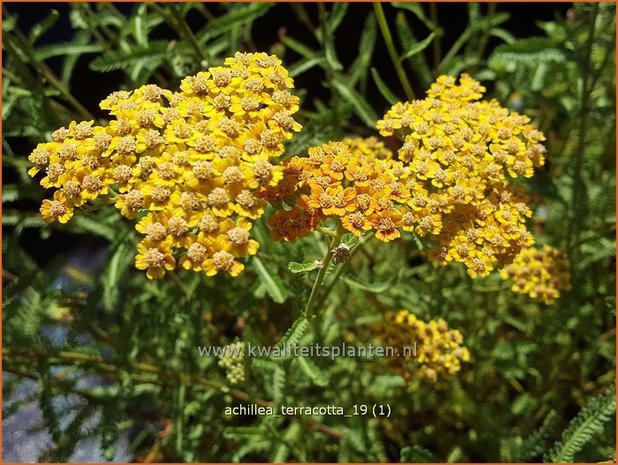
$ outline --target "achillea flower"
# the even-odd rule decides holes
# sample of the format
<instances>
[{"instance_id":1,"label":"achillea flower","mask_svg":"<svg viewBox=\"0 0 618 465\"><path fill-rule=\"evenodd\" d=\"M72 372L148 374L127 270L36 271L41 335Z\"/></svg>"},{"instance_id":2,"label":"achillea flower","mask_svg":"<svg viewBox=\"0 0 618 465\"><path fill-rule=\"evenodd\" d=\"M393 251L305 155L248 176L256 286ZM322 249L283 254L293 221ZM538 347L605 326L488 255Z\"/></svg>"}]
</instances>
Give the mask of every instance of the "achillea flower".
<instances>
[{"instance_id":1,"label":"achillea flower","mask_svg":"<svg viewBox=\"0 0 618 465\"><path fill-rule=\"evenodd\" d=\"M469 361L470 357L468 349L463 346L463 337L459 330L449 329L448 325L443 319L433 320L426 322L420 320L413 314L407 310L401 310L397 312L386 312L385 320L381 325L382 337L386 343L400 351L401 356L404 348L415 347L415 351L409 351L405 353L406 357L396 356L391 360L393 364L404 371L404 377L410 377L409 368L417 368L423 378L431 382L436 382L438 378L448 376L458 372L461 368L461 363Z\"/></svg>"},{"instance_id":2,"label":"achillea flower","mask_svg":"<svg viewBox=\"0 0 618 465\"><path fill-rule=\"evenodd\" d=\"M564 253L557 249L545 244L542 249L530 248L523 249L515 258L513 263L501 270L500 274L503 279L512 281L512 290L517 293L527 294L532 298L542 301L546 304L552 304L560 295L560 291L571 289L570 281L569 262Z\"/></svg>"},{"instance_id":3,"label":"achillea flower","mask_svg":"<svg viewBox=\"0 0 618 465\"><path fill-rule=\"evenodd\" d=\"M378 159L372 154L353 148L342 142L330 142L321 146L309 148L308 157L294 157L284 161L284 179L277 185L264 189L263 197L275 202L281 200L292 206L291 210L280 209L268 220L275 238L289 240L306 235L315 229L320 222L328 218L336 218L346 230L358 236L365 231L374 230L377 238L386 242L400 237L400 228L405 227L401 210L402 201L411 195L405 183L409 170L396 161Z\"/></svg>"},{"instance_id":4,"label":"achillea flower","mask_svg":"<svg viewBox=\"0 0 618 465\"><path fill-rule=\"evenodd\" d=\"M100 197L112 198L123 216L136 221L136 230L145 237L138 247L136 266L147 271L148 278L159 278L176 266L213 275L222 270L236 277L245 267L236 259L257 253L258 243L248 237L253 220L263 215L266 202L256 196L260 190L277 184L283 178L283 168L270 162L284 153L283 142L301 129L292 116L298 111L299 99L288 91L294 84L278 58L262 53L239 53L222 65L183 79L178 93L147 84L131 92L123 91L114 92L99 104L115 118L106 126L94 126L92 121L71 124L54 132L51 142L40 144L28 158L34 165L28 172L32 176L43 170L42 186L55 190L54 200L44 200L40 211L46 221L68 222L76 209Z\"/></svg>"},{"instance_id":5,"label":"achillea flower","mask_svg":"<svg viewBox=\"0 0 618 465\"><path fill-rule=\"evenodd\" d=\"M348 145L353 152L360 152L364 155L381 159L393 159L393 152L385 146L384 142L380 141L377 137L372 136L367 138L357 137L346 137L341 141Z\"/></svg>"},{"instance_id":6,"label":"achillea flower","mask_svg":"<svg viewBox=\"0 0 618 465\"><path fill-rule=\"evenodd\" d=\"M533 244L533 239L525 225L526 218L531 216L527 197L521 188L509 184L510 178L533 176L533 168L543 165L545 149L541 143L545 139L542 133L533 128L528 117L513 113L501 107L496 100L481 101L485 88L464 73L457 85L454 77L442 76L431 87L425 99L395 104L377 124L382 135L400 135L404 142L397 155L411 171L406 186L411 193L404 216L404 229L412 230L421 236L429 236L438 243L433 255L443 264L455 261L464 263L471 278L488 275L493 268L510 262L520 250Z\"/></svg>"}]
</instances>

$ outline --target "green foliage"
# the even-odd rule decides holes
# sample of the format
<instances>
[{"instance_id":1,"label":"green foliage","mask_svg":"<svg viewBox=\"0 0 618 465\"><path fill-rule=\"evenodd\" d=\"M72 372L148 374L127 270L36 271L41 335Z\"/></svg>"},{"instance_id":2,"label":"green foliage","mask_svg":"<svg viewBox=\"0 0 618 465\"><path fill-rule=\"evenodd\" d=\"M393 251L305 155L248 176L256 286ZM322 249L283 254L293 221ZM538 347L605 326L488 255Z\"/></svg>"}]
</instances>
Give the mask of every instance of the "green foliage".
<instances>
[{"instance_id":1,"label":"green foliage","mask_svg":"<svg viewBox=\"0 0 618 465\"><path fill-rule=\"evenodd\" d=\"M615 131L615 3L575 3L566 17L540 22L531 37L522 37L509 17L507 4L468 4L460 35L447 28L451 5L403 2L383 5L391 39L386 38L373 9L354 4L138 3L120 7L113 3L80 3L46 8L41 21L23 32L10 4L3 5L3 351L5 419L35 405L53 444L39 458L65 462L90 438L101 442L102 460L118 460L120 440L129 442L130 460L156 461L346 462L471 462L606 461L615 459ZM286 143L286 157L304 154L309 147L350 135L378 136L374 124L388 106L404 99L405 86L394 69L399 65L418 99L438 75L467 72L483 82L491 98L530 118L547 136L547 165L523 185L532 193L535 213L529 224L537 242L562 248L570 257L573 287L552 307L514 294L497 274L473 282L457 264L439 269L426 256L435 244L410 232L390 243L346 234L341 241L351 249L349 261L319 268L330 246L326 231L294 242L273 242L264 219L256 222L251 232L260 245L259 255L245 262L246 271L236 279L181 271L161 281L150 281L133 267L136 234L114 209L102 204L62 225L47 225L37 212L45 191L27 175L27 154L60 126L101 116L95 101L111 91L152 83L175 89L183 77L219 63L235 52L260 48L277 54L296 79L303 130ZM257 347L381 344L378 327L385 312L405 308L424 319L442 318L461 332L472 358L457 375L434 384L418 380L413 370L405 376L383 359L274 356L262 354L244 359L245 381L230 386L217 357L200 355L199 348L242 341ZM282 407L341 405L347 415L242 416L225 414L225 409L243 404ZM391 416L353 415L355 405L390 405ZM255 31L267 29L280 14L295 19L275 34L258 37ZM314 281L322 270L314 311L304 314ZM84 96L83 76L96 77L96 93ZM28 380L34 380L35 393L18 400ZM69 23L72 35L52 40ZM398 143L393 137L385 142L396 151Z\"/></svg>"},{"instance_id":2,"label":"green foliage","mask_svg":"<svg viewBox=\"0 0 618 465\"><path fill-rule=\"evenodd\" d=\"M597 434L603 431L604 426L616 413L616 403L615 386L611 386L606 394L590 399L580 412L570 423L568 427L563 433L561 439L553 446L545 457L546 461L557 462L570 462L574 460L575 454L579 451Z\"/></svg>"},{"instance_id":3,"label":"green foliage","mask_svg":"<svg viewBox=\"0 0 618 465\"><path fill-rule=\"evenodd\" d=\"M288 269L293 273L303 273L311 271L319 267L321 263L320 261L315 261L311 262L290 262L288 265Z\"/></svg>"}]
</instances>

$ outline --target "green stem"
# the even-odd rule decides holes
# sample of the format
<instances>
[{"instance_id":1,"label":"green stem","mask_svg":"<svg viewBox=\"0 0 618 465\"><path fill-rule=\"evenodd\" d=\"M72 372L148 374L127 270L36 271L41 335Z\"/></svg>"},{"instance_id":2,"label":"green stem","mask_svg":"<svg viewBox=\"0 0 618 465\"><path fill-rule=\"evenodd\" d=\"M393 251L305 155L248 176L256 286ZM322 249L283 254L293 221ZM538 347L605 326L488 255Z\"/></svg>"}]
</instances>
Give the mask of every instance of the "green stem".
<instances>
[{"instance_id":1,"label":"green stem","mask_svg":"<svg viewBox=\"0 0 618 465\"><path fill-rule=\"evenodd\" d=\"M325 56L328 53L327 48L327 41L335 40L329 32L328 13L324 3L318 2L318 10L320 27L314 31L317 40L322 44ZM326 78L330 92L330 108L339 108L341 99L340 94L336 91L333 83L338 71L331 67L331 61L327 59L326 62L325 72ZM340 118L334 118L334 124L336 132L335 136L340 136L342 122Z\"/></svg>"},{"instance_id":2,"label":"green stem","mask_svg":"<svg viewBox=\"0 0 618 465\"><path fill-rule=\"evenodd\" d=\"M448 64L450 64L453 59L460 49L470 38L473 32L473 28L470 24L458 38L446 54L440 63L436 72L437 74L441 74Z\"/></svg>"},{"instance_id":3,"label":"green stem","mask_svg":"<svg viewBox=\"0 0 618 465\"><path fill-rule=\"evenodd\" d=\"M437 71L441 60L442 51L441 50L441 34L439 34L433 42L433 61L434 71ZM439 29L438 24L438 17L437 2L432 2L429 4L430 8L430 14L431 20L434 26L436 31Z\"/></svg>"},{"instance_id":4,"label":"green stem","mask_svg":"<svg viewBox=\"0 0 618 465\"><path fill-rule=\"evenodd\" d=\"M383 38L401 84L408 100L414 100L415 96L400 59L395 47L381 4L376 2L374 4L374 10Z\"/></svg>"},{"instance_id":5,"label":"green stem","mask_svg":"<svg viewBox=\"0 0 618 465\"><path fill-rule=\"evenodd\" d=\"M179 28L179 32L181 36L194 50L200 61L205 61L207 58L199 44L195 36L178 10L177 5L175 4L169 4L169 10L171 14L176 22Z\"/></svg>"},{"instance_id":6,"label":"green stem","mask_svg":"<svg viewBox=\"0 0 618 465\"><path fill-rule=\"evenodd\" d=\"M183 294L184 298L189 298L190 294L189 290L186 287L182 282L174 270L168 272L170 276L174 282L176 286L180 289Z\"/></svg>"},{"instance_id":7,"label":"green stem","mask_svg":"<svg viewBox=\"0 0 618 465\"><path fill-rule=\"evenodd\" d=\"M291 8L293 9L294 13L299 21L306 26L308 30L315 34L316 26L312 22L309 16L303 3L290 3Z\"/></svg>"},{"instance_id":8,"label":"green stem","mask_svg":"<svg viewBox=\"0 0 618 465\"><path fill-rule=\"evenodd\" d=\"M571 206L572 210L569 225L567 239L567 248L571 263L577 263L576 249L573 245L577 243L581 224L585 220L584 216L585 212L580 212L582 203L581 198L583 194L584 180L582 174L584 152L586 148L586 128L588 120L590 93L591 95L593 89L590 85L589 78L592 65L590 62L594 40L595 25L597 16L599 11L599 4L594 4L589 20L589 34L584 55L585 63L580 67L582 84L581 86L578 142L573 165L573 175L574 185L572 193Z\"/></svg>"},{"instance_id":9,"label":"green stem","mask_svg":"<svg viewBox=\"0 0 618 465\"><path fill-rule=\"evenodd\" d=\"M14 80L15 83L21 83L32 90L36 87L41 87L40 82L31 72L22 58L16 46L7 34L4 44L8 53L8 55L12 57L12 63L17 69L19 76L13 76L17 79L7 78ZM4 67L3 69L3 74L5 74Z\"/></svg>"},{"instance_id":10,"label":"green stem","mask_svg":"<svg viewBox=\"0 0 618 465\"><path fill-rule=\"evenodd\" d=\"M19 29L15 29L7 39L14 38L17 44L29 60L31 65L35 67L47 80L51 85L57 89L60 93L73 107L81 116L88 120L93 120L94 116L73 96L67 87L44 62L36 58L34 49ZM11 16L4 7L3 11L4 19Z\"/></svg>"},{"instance_id":11,"label":"green stem","mask_svg":"<svg viewBox=\"0 0 618 465\"><path fill-rule=\"evenodd\" d=\"M74 215L88 214L110 205L113 205L116 201L116 196L110 196L102 202L96 205L86 204L82 205L79 209L75 211Z\"/></svg>"},{"instance_id":12,"label":"green stem","mask_svg":"<svg viewBox=\"0 0 618 465\"><path fill-rule=\"evenodd\" d=\"M489 40L491 28L491 21L496 12L497 8L497 3L488 3L488 11L485 19L487 24L483 30L481 38L479 43L478 54L478 58L475 64L472 69L472 72L476 72L482 59L486 49Z\"/></svg>"},{"instance_id":13,"label":"green stem","mask_svg":"<svg viewBox=\"0 0 618 465\"><path fill-rule=\"evenodd\" d=\"M334 231L328 228L324 227L318 225L316 229L321 233L330 237L336 237L337 234L336 231Z\"/></svg>"},{"instance_id":14,"label":"green stem","mask_svg":"<svg viewBox=\"0 0 618 465\"><path fill-rule=\"evenodd\" d=\"M325 277L326 271L333 257L333 249L339 245L341 241L341 229L339 226L335 237L331 240L326 253L322 261L322 265L318 272L318 274L312 288L310 296L305 308L304 314L307 319L311 319L318 296Z\"/></svg>"},{"instance_id":15,"label":"green stem","mask_svg":"<svg viewBox=\"0 0 618 465\"><path fill-rule=\"evenodd\" d=\"M183 422L185 401L186 387L184 383L180 382L178 387L177 394L177 400L175 424L175 439L176 453L180 455L183 451Z\"/></svg>"},{"instance_id":16,"label":"green stem","mask_svg":"<svg viewBox=\"0 0 618 465\"><path fill-rule=\"evenodd\" d=\"M90 30L91 33L100 45L107 51L111 51L112 47L107 40L99 31L96 26L92 26ZM93 22L96 22L97 16L94 14L89 5L83 4L78 4L76 5L78 8L82 8L83 12L89 16Z\"/></svg>"},{"instance_id":17,"label":"green stem","mask_svg":"<svg viewBox=\"0 0 618 465\"><path fill-rule=\"evenodd\" d=\"M318 306L324 305L323 304L330 293L337 283L346 266L351 260L356 253L362 250L364 245L368 242L375 236L373 232L362 238L361 238L357 244L350 250L350 254L348 260L339 267L336 270L333 274L332 278L326 288L319 301L318 302Z\"/></svg>"}]
</instances>

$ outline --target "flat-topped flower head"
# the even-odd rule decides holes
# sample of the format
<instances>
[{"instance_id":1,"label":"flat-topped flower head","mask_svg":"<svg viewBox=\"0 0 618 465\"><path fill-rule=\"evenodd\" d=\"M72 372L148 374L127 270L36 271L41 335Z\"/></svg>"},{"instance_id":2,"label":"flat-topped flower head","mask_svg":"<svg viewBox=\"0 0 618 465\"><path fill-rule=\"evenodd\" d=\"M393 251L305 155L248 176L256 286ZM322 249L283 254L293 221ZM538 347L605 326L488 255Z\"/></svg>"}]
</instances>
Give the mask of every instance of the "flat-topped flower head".
<instances>
[{"instance_id":1,"label":"flat-topped flower head","mask_svg":"<svg viewBox=\"0 0 618 465\"><path fill-rule=\"evenodd\" d=\"M212 275L222 271L236 277L244 267L237 259L257 252L259 244L250 238L251 221L263 214L267 202L257 196L262 189L275 186L283 177L283 168L276 165L276 159L284 153L284 142L302 128L293 116L298 110L299 99L288 91L294 84L279 59L264 53L239 53L225 60L224 64L185 78L176 92L150 84L131 91L114 92L99 104L114 117L107 126L93 126L93 122L75 122L54 132L51 142L39 144L28 158L34 164L28 173L32 176L42 173L41 185L55 190L54 199L44 201L40 211L46 221L66 222L86 203L101 197L111 198L122 215L136 221L136 230L145 237L138 247L137 268L146 270L149 278L159 278L176 266Z\"/></svg>"},{"instance_id":2,"label":"flat-topped flower head","mask_svg":"<svg viewBox=\"0 0 618 465\"><path fill-rule=\"evenodd\" d=\"M548 305L554 303L560 296L560 291L567 290L571 287L570 281L569 262L565 254L558 249L545 244L541 249L531 248L523 249L515 258L513 262L500 271L500 275L504 279L512 282L512 290L517 293L526 294L532 298L543 302Z\"/></svg>"},{"instance_id":3,"label":"flat-topped flower head","mask_svg":"<svg viewBox=\"0 0 618 465\"><path fill-rule=\"evenodd\" d=\"M470 277L487 276L494 267L509 263L520 250L531 245L534 240L526 229L525 221L532 213L528 206L528 199L523 190L510 184L512 178L532 176L534 168L544 164L543 134L532 126L528 117L510 112L495 100L487 101L481 100L486 88L464 73L459 80L449 76L441 76L430 88L425 99L395 104L377 124L382 135L398 135L404 142L397 155L410 169L411 193L403 229L413 231L418 235L431 237L438 244L432 254L442 265L453 261L465 263Z\"/></svg>"},{"instance_id":4,"label":"flat-topped flower head","mask_svg":"<svg viewBox=\"0 0 618 465\"><path fill-rule=\"evenodd\" d=\"M398 162L378 157L386 158L386 149L372 140L368 142L354 140L353 147L343 142L333 142L310 148L307 157L293 157L284 162L283 180L275 186L264 189L263 196L270 200L285 199L285 203L293 206L290 211L281 209L268 219L275 238L289 240L306 235L317 227L320 222L328 218L334 218L339 221L344 229L356 235L372 230L378 239L386 242L400 237L401 218L400 199L408 196L407 188L402 182L406 176L406 169ZM368 149L374 147L377 153Z\"/></svg>"},{"instance_id":5,"label":"flat-topped flower head","mask_svg":"<svg viewBox=\"0 0 618 465\"><path fill-rule=\"evenodd\" d=\"M403 372L404 377L409 379L414 376L414 371L418 370L423 379L432 383L441 378L446 378L460 371L462 363L470 360L469 350L463 346L463 336L459 330L449 328L448 324L443 319L431 320L426 322L420 319L408 310L401 310L394 312L387 312L384 317L384 321L379 325L381 336L385 343L399 351L399 355L394 357L389 361Z\"/></svg>"}]
</instances>

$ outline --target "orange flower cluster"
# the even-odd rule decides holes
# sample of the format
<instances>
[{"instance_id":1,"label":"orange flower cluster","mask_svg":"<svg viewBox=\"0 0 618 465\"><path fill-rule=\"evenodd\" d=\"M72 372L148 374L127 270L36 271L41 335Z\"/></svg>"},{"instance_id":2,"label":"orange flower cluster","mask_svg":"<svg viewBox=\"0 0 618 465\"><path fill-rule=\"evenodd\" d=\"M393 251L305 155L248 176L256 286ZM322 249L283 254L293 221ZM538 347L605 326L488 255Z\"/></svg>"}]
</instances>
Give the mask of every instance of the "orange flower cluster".
<instances>
[{"instance_id":1,"label":"orange flower cluster","mask_svg":"<svg viewBox=\"0 0 618 465\"><path fill-rule=\"evenodd\" d=\"M284 152L283 142L301 127L292 117L298 110L299 99L288 91L294 84L278 58L262 53L238 53L222 65L183 79L179 92L172 92L149 84L131 92L115 92L101 102L101 107L117 118L105 126L92 126L92 122L72 123L68 129L62 128L53 133L53 141L39 145L30 156L32 177L41 169L47 174L40 182L45 188L56 188L53 200L44 200L41 211L46 221L68 222L76 208L101 196L107 196L127 219L135 219L137 231L145 236L138 246L136 267L147 271L148 278L160 278L169 270L180 267L213 275L222 270L236 277L244 268L237 258L257 253L258 243L250 238L251 221L263 215L266 203L256 195L262 188L275 185L282 178L283 170L270 162Z\"/></svg>"},{"instance_id":2,"label":"orange flower cluster","mask_svg":"<svg viewBox=\"0 0 618 465\"><path fill-rule=\"evenodd\" d=\"M512 281L512 290L517 293L526 294L547 304L552 304L560 295L560 291L570 289L570 280L569 263L565 254L558 249L545 244L542 249L528 248L523 250L515 258L513 263L502 269L500 273L502 278Z\"/></svg>"},{"instance_id":3,"label":"orange flower cluster","mask_svg":"<svg viewBox=\"0 0 618 465\"><path fill-rule=\"evenodd\" d=\"M443 265L455 260L465 264L471 277L488 275L493 268L510 262L521 249L532 244L533 240L525 225L526 218L531 216L527 197L521 188L509 184L509 178L533 176L533 168L544 164L543 134L533 128L528 117L513 113L501 107L496 100L486 101L480 100L485 90L478 82L464 74L457 85L454 77L442 76L431 87L425 99L395 104L377 124L382 135L400 135L404 142L397 155L413 172L405 184L411 195L411 209L405 221L415 225L415 232L421 236L429 235L439 243L434 255Z\"/></svg>"},{"instance_id":4,"label":"orange flower cluster","mask_svg":"<svg viewBox=\"0 0 618 465\"><path fill-rule=\"evenodd\" d=\"M358 236L365 231L375 231L376 237L385 242L401 237L399 228L406 228L404 217L411 194L404 184L409 172L400 162L378 159L370 153L352 149L344 142L330 142L321 146L309 148L308 157L293 157L283 162L284 178L278 185L264 189L264 196L280 208L268 219L275 239L290 240L307 235L317 227L319 223L328 218L335 218L344 229ZM288 210L284 208L284 204L293 206Z\"/></svg>"},{"instance_id":5,"label":"orange flower cluster","mask_svg":"<svg viewBox=\"0 0 618 465\"><path fill-rule=\"evenodd\" d=\"M443 319L433 320L426 322L420 320L413 314L407 310L401 310L397 312L386 312L384 322L381 326L384 340L388 345L396 348L401 352L406 348L416 347L408 357L395 356L391 361L403 369L407 359L417 366L423 378L432 382L436 382L440 376L448 376L460 371L462 362L467 362L471 358L468 349L463 346L463 336L459 330L449 329L448 325Z\"/></svg>"}]
</instances>

